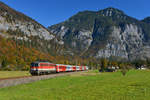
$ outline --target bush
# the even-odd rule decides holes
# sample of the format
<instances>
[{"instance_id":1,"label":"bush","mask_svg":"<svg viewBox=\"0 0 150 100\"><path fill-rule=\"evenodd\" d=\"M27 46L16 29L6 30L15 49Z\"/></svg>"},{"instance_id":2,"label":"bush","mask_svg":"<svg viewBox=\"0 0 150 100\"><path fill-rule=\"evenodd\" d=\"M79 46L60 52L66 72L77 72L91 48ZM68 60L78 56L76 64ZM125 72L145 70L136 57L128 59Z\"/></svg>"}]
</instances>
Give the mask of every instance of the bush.
<instances>
[{"instance_id":1,"label":"bush","mask_svg":"<svg viewBox=\"0 0 150 100\"><path fill-rule=\"evenodd\" d=\"M122 66L121 68L121 72L124 77L126 74L130 69L130 67L128 66Z\"/></svg>"},{"instance_id":2,"label":"bush","mask_svg":"<svg viewBox=\"0 0 150 100\"><path fill-rule=\"evenodd\" d=\"M29 71L30 67L29 65L26 65L20 70L25 71Z\"/></svg>"},{"instance_id":3,"label":"bush","mask_svg":"<svg viewBox=\"0 0 150 100\"><path fill-rule=\"evenodd\" d=\"M124 77L128 71L127 69L121 69L121 72Z\"/></svg>"}]
</instances>

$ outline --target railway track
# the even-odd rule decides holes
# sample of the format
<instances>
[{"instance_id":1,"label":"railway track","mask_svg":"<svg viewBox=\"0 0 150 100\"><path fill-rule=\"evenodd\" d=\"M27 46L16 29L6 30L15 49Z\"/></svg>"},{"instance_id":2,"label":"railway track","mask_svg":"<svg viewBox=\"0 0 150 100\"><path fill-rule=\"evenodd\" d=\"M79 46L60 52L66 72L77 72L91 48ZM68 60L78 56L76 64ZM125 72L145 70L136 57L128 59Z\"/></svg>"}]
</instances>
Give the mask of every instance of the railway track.
<instances>
[{"instance_id":1,"label":"railway track","mask_svg":"<svg viewBox=\"0 0 150 100\"><path fill-rule=\"evenodd\" d=\"M69 75L78 73L80 72L67 72L65 73L58 73L46 75L36 76L26 76L18 77L8 78L4 78L0 79L0 88L2 88L12 86L16 86L16 85L29 83L41 80L53 78L61 76Z\"/></svg>"}]
</instances>

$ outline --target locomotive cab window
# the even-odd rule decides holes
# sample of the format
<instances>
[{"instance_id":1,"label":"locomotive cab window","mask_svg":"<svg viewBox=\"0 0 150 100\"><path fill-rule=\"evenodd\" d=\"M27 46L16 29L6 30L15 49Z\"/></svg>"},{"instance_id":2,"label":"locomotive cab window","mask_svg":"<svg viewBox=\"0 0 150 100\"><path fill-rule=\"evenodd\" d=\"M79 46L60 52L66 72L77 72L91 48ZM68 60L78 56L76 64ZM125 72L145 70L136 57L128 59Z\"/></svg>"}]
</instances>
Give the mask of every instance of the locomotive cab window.
<instances>
[{"instance_id":1,"label":"locomotive cab window","mask_svg":"<svg viewBox=\"0 0 150 100\"><path fill-rule=\"evenodd\" d=\"M31 63L31 67L34 67L34 63Z\"/></svg>"},{"instance_id":2,"label":"locomotive cab window","mask_svg":"<svg viewBox=\"0 0 150 100\"><path fill-rule=\"evenodd\" d=\"M38 67L38 63L31 63L31 67Z\"/></svg>"},{"instance_id":3,"label":"locomotive cab window","mask_svg":"<svg viewBox=\"0 0 150 100\"><path fill-rule=\"evenodd\" d=\"M38 64L36 62L35 67L38 67Z\"/></svg>"}]
</instances>

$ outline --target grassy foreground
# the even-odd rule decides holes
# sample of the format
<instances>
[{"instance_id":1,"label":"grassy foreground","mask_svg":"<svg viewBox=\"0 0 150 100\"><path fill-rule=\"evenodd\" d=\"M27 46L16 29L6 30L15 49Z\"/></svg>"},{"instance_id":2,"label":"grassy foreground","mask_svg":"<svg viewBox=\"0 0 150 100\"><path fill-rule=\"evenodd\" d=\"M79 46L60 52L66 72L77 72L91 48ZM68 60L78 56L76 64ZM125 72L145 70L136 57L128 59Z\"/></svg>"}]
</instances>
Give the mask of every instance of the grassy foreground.
<instances>
[{"instance_id":1,"label":"grassy foreground","mask_svg":"<svg viewBox=\"0 0 150 100\"><path fill-rule=\"evenodd\" d=\"M29 71L0 71L0 79L3 78L7 78L16 77L25 76L29 76L30 75Z\"/></svg>"},{"instance_id":2,"label":"grassy foreground","mask_svg":"<svg viewBox=\"0 0 150 100\"><path fill-rule=\"evenodd\" d=\"M36 82L28 84L15 86L14 87L2 88L0 90L0 100L149 100L150 98L150 71L146 70L144 71L132 70L128 72L126 76L121 76L123 75L119 72L111 73L98 73L97 71L89 72L60 77L55 78Z\"/></svg>"}]
</instances>

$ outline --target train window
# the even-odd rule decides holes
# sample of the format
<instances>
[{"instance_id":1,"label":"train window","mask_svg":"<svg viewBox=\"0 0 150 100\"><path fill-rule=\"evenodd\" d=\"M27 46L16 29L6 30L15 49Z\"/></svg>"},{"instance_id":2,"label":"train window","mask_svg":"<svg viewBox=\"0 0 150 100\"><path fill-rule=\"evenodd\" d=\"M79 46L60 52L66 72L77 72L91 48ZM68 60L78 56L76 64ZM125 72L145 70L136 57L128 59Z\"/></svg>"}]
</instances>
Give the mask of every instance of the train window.
<instances>
[{"instance_id":1,"label":"train window","mask_svg":"<svg viewBox=\"0 0 150 100\"><path fill-rule=\"evenodd\" d=\"M31 63L31 66L34 67L38 67L38 63Z\"/></svg>"},{"instance_id":2,"label":"train window","mask_svg":"<svg viewBox=\"0 0 150 100\"><path fill-rule=\"evenodd\" d=\"M31 63L31 66L34 67L34 63Z\"/></svg>"},{"instance_id":3,"label":"train window","mask_svg":"<svg viewBox=\"0 0 150 100\"><path fill-rule=\"evenodd\" d=\"M38 64L36 62L35 67L38 67Z\"/></svg>"}]
</instances>

